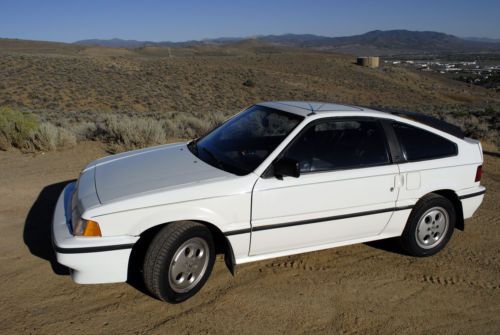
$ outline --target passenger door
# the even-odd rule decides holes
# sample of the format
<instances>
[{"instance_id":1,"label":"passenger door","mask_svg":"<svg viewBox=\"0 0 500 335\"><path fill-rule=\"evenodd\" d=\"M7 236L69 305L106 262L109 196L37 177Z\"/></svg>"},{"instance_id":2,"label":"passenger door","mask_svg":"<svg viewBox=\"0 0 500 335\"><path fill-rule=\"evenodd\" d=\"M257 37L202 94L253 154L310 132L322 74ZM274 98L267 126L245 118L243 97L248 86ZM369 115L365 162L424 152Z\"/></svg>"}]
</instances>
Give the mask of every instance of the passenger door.
<instances>
[{"instance_id":1,"label":"passenger door","mask_svg":"<svg viewBox=\"0 0 500 335\"><path fill-rule=\"evenodd\" d=\"M276 178L272 172L272 165L264 177L259 178L254 187L252 199L252 230L250 255L255 255L316 246L336 242L358 239L379 234L388 222L393 212L397 196L395 181L398 176L398 166L392 164L386 139L383 128L378 120L371 118L333 118L314 121L303 129L278 158L285 158L299 161L301 174L298 178L290 177Z\"/></svg>"}]
</instances>

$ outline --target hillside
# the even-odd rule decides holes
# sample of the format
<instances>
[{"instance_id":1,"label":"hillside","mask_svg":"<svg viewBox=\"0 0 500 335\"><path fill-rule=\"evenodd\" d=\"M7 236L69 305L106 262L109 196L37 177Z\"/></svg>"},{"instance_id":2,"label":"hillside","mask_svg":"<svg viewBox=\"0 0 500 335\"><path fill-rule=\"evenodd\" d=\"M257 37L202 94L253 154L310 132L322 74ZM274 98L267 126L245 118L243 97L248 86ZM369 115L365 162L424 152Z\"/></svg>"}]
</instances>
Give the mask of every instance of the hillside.
<instances>
[{"instance_id":1,"label":"hillside","mask_svg":"<svg viewBox=\"0 0 500 335\"><path fill-rule=\"evenodd\" d=\"M290 99L322 100L367 105L377 105L424 110L433 106L482 108L500 103L500 97L497 93L435 76L396 67L373 70L354 65L354 57L350 56L294 49L274 47L255 41L242 41L223 46L208 45L185 48L145 47L132 50L98 47L75 46L66 44L5 40L0 40L0 75L3 79L0 85L0 105L12 105L37 110L79 111L84 110L112 110L135 112L194 111L201 107L213 110L234 110L254 102L263 100ZM253 88L242 85L248 78L256 84Z\"/></svg>"},{"instance_id":2,"label":"hillside","mask_svg":"<svg viewBox=\"0 0 500 335\"><path fill-rule=\"evenodd\" d=\"M174 114L185 113L201 118L216 114L229 115L253 103L268 100L305 100L326 101L385 108L415 110L452 119L478 137L496 139L499 130L496 121L500 108L500 93L449 79L397 66L386 66L380 69L369 69L355 65L353 56L265 44L257 40L233 42L227 45L202 45L175 48L152 46L128 49L10 40L0 40L0 105L27 109L60 124L64 118L93 121L96 115L107 112L148 115L167 118Z\"/></svg>"}]
</instances>

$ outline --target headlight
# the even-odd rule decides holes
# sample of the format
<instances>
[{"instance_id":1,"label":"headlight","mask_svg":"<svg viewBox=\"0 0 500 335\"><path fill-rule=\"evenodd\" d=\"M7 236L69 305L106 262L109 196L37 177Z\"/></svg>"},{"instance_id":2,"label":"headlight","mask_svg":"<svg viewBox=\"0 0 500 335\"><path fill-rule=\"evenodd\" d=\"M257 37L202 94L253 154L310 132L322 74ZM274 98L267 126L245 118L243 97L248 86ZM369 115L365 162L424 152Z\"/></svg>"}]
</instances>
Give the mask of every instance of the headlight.
<instances>
[{"instance_id":1,"label":"headlight","mask_svg":"<svg viewBox=\"0 0 500 335\"><path fill-rule=\"evenodd\" d=\"M98 223L94 221L81 218L77 219L79 220L74 220L72 225L73 229L73 235L78 236L102 236L100 228Z\"/></svg>"}]
</instances>

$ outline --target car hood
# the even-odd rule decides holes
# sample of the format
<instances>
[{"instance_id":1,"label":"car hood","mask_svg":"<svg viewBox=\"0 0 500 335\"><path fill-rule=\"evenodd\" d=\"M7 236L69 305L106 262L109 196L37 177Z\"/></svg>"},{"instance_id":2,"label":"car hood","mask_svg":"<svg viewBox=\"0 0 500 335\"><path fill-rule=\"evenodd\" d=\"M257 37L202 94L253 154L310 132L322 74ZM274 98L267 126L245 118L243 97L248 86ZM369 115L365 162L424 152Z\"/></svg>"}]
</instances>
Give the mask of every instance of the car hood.
<instances>
[{"instance_id":1,"label":"car hood","mask_svg":"<svg viewBox=\"0 0 500 335\"><path fill-rule=\"evenodd\" d=\"M158 192L170 189L222 179L229 178L233 175L210 165L197 158L189 150L186 143L168 145L133 151L104 158L94 162L96 191L100 202L106 204L118 200L132 197L142 194Z\"/></svg>"}]
</instances>

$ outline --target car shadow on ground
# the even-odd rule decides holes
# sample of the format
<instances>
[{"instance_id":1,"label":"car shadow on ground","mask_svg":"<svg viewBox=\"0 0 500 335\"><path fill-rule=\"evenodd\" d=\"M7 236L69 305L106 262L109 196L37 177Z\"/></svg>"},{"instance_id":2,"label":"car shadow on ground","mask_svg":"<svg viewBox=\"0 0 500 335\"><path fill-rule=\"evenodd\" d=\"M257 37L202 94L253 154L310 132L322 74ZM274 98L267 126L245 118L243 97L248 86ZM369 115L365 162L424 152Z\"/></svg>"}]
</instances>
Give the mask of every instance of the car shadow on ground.
<instances>
[{"instance_id":1,"label":"car shadow on ground","mask_svg":"<svg viewBox=\"0 0 500 335\"><path fill-rule=\"evenodd\" d=\"M403 250L399 244L398 239L399 238L390 238L386 239L378 240L375 241L367 242L364 244L370 247L388 252L405 256L407 253Z\"/></svg>"},{"instance_id":2,"label":"car shadow on ground","mask_svg":"<svg viewBox=\"0 0 500 335\"><path fill-rule=\"evenodd\" d=\"M70 180L61 182L44 187L31 207L25 220L23 235L24 242L28 248L32 255L42 258L50 262L53 272L59 275L69 275L69 269L57 262L54 250L52 245L51 226L53 213L59 196L66 185L75 180Z\"/></svg>"},{"instance_id":3,"label":"car shadow on ground","mask_svg":"<svg viewBox=\"0 0 500 335\"><path fill-rule=\"evenodd\" d=\"M69 275L69 269L57 262L52 243L52 233L51 228L53 213L58 199L65 186L69 183L76 180L69 180L45 186L31 207L25 220L23 235L24 242L31 254L50 262L53 272L58 275ZM131 257L127 283L142 293L143 293L151 296L144 284L142 277L142 272L140 271L146 248L134 248ZM150 239L143 239L138 242L138 246L142 246L142 244L150 242Z\"/></svg>"}]
</instances>

